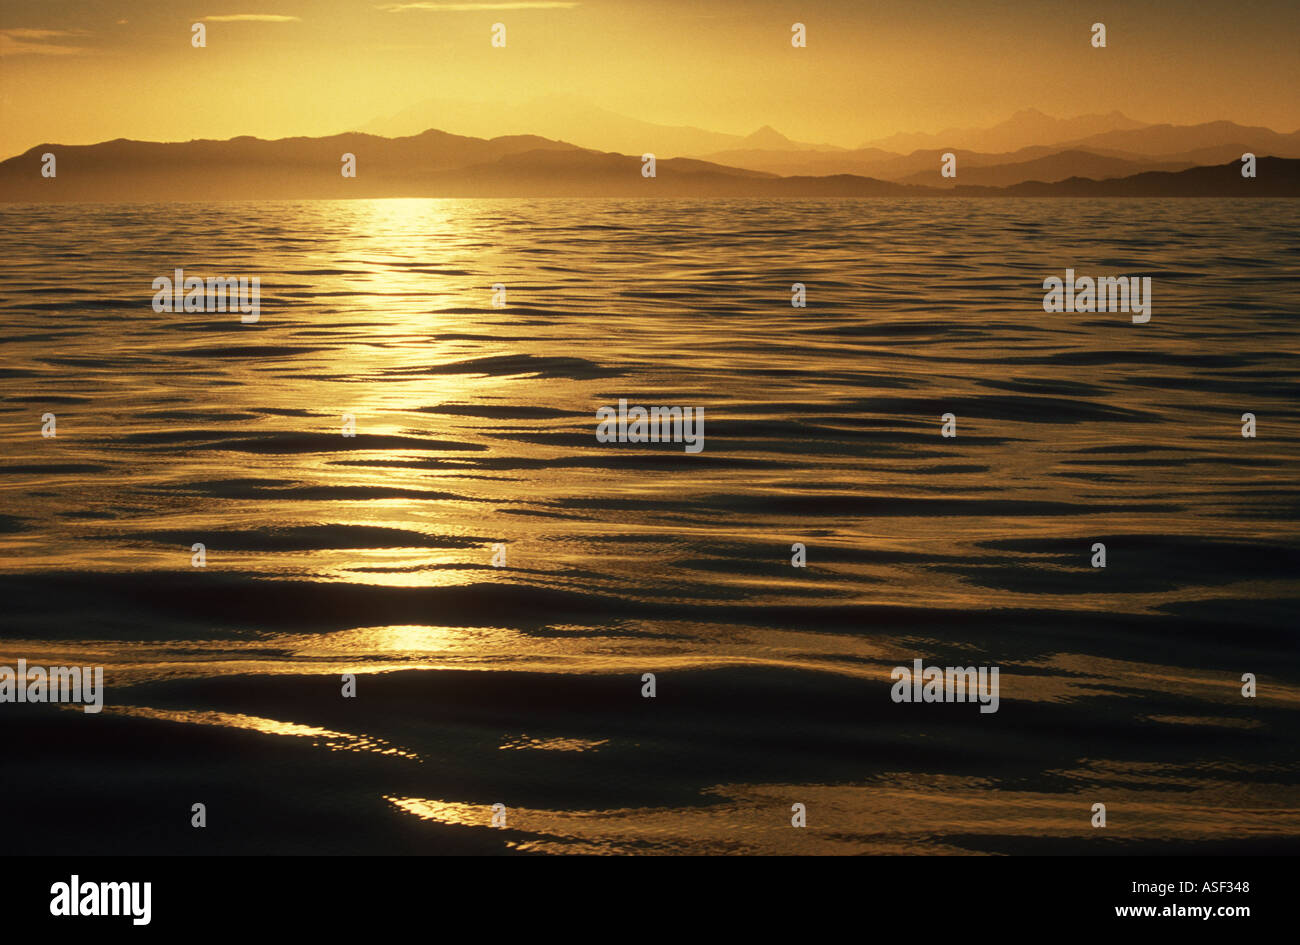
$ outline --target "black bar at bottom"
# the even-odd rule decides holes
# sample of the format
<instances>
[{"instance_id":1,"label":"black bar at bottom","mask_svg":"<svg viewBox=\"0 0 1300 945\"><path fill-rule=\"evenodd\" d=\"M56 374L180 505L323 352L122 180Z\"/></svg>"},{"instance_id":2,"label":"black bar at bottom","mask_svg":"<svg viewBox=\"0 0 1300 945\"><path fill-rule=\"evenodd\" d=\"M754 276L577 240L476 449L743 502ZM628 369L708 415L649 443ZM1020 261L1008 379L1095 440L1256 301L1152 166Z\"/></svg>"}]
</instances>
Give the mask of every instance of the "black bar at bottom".
<instances>
[{"instance_id":1,"label":"black bar at bottom","mask_svg":"<svg viewBox=\"0 0 1300 945\"><path fill-rule=\"evenodd\" d=\"M126 934L209 932L221 929L289 932L366 930L419 922L433 935L456 934L443 920L527 925L536 930L582 927L597 933L601 919L619 922L608 929L657 929L676 935L723 922L733 927L795 923L814 935L820 921L847 922L870 935L892 928L949 933L991 921L1118 929L1136 924L1148 932L1164 929L1176 937L1196 928L1220 935L1286 919L1283 900L1290 863L1275 857L1137 858L620 858L559 858L543 864L536 858L284 858L9 858L9 875L0 891L7 929L38 927L77 933L114 930ZM119 915L53 915L51 907L70 912L74 875L80 897L77 910L111 910L116 897ZM103 888L104 883L148 883L148 923L144 924L144 886Z\"/></svg>"}]
</instances>

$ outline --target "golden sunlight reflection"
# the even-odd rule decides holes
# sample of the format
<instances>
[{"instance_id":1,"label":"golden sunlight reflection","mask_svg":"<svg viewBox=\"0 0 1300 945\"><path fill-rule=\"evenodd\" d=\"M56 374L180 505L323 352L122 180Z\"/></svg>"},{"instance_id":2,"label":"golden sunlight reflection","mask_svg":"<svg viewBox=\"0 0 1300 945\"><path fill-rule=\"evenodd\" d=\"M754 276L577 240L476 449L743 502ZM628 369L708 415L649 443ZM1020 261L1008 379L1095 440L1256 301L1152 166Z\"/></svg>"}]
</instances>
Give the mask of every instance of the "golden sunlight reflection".
<instances>
[{"instance_id":1,"label":"golden sunlight reflection","mask_svg":"<svg viewBox=\"0 0 1300 945\"><path fill-rule=\"evenodd\" d=\"M500 750L525 750L571 752L593 751L609 743L609 739L586 739L570 737L539 738L521 734L517 736L507 737L499 747Z\"/></svg>"},{"instance_id":2,"label":"golden sunlight reflection","mask_svg":"<svg viewBox=\"0 0 1300 945\"><path fill-rule=\"evenodd\" d=\"M102 711L112 714L171 722L246 730L268 735L308 738L331 750L355 751L399 757L418 762L420 758L416 753L392 746L381 739L340 732L318 727L237 713L203 710L172 710L138 706L105 705ZM78 711L78 706L60 706Z\"/></svg>"},{"instance_id":3,"label":"golden sunlight reflection","mask_svg":"<svg viewBox=\"0 0 1300 945\"><path fill-rule=\"evenodd\" d=\"M814 784L718 785L705 793L719 799L707 805L571 811L509 807L506 829L512 846L526 852L577 853L652 852L704 854L970 854L979 838L1082 838L1096 835L1087 817L1094 794L989 789L992 782L982 778L896 774L863 784L818 785ZM1174 784L1152 775L1147 786L1130 786L1141 772L1099 761L1090 773L1115 782L1105 786L1109 810L1124 812L1111 818L1101 843L1119 850L1125 841L1171 837L1207 841L1251 837L1286 837L1300 829L1300 814L1293 790L1283 784L1257 784L1248 807L1242 807L1234 787L1208 779ZM490 806L423 798L389 796L389 803L423 821L490 828ZM792 798L807 805L810 829L792 830L788 819Z\"/></svg>"},{"instance_id":4,"label":"golden sunlight reflection","mask_svg":"<svg viewBox=\"0 0 1300 945\"><path fill-rule=\"evenodd\" d=\"M188 205L181 217L130 204L58 205L9 213L6 348L12 393L0 402L2 665L103 667L106 726L84 713L24 705L26 749L77 762L77 738L184 747L252 784L266 755L287 759L264 790L338 811L339 784L352 792L349 811L421 842L433 823L487 825L485 803L517 801L508 829L470 846L520 849L881 852L1034 850L1037 839L1091 837L1086 808L1103 787L1115 816L1097 843L1211 841L1296 829L1294 726L1300 693L1294 644L1300 420L1292 408L1292 357L1275 313L1300 306L1289 247L1295 209L1260 200L1245 223L1235 201L555 200L355 200ZM1036 319L1039 279L1079 249L1081 233L1094 255L1166 275L1165 312L1132 345L1122 317ZM183 261L192 273L260 275L265 304L256 325L224 312L150 313L150 279ZM893 670L913 663L999 669L999 708L895 704ZM691 454L678 442L612 442L598 435L596 410L620 403L702 408L708 447ZM105 746L106 807L164 785ZM1260 413L1260 436L1244 439L1226 401ZM807 803L813 831L789 829L792 802ZM806 309L789 305L794 278L811 289ZM959 438L941 436L940 416L960 414ZM1092 543L1107 542L1110 563L1091 564ZM43 413L57 414L58 435L41 436Z\"/></svg>"},{"instance_id":5,"label":"golden sunlight reflection","mask_svg":"<svg viewBox=\"0 0 1300 945\"><path fill-rule=\"evenodd\" d=\"M110 686L129 686L156 680L235 675L356 674L449 669L493 671L505 665L518 672L609 674L703 670L743 666L809 671L889 686L897 652L911 653L927 662L943 661L941 642L920 637L879 635L870 639L845 635L784 632L720 625L659 623L633 626L625 637L594 635L591 627L559 625L540 635L510 628L391 625L322 633L268 635L238 647L227 641L189 641L179 644L104 641L89 649L44 641L18 641L32 665L51 665L89 659L103 666ZM1030 672L1001 671L1002 702L1065 704L1098 697L1129 698L1176 695L1216 707L1236 703L1241 683L1215 672L1105 658L1070 652L1053 652L1023 663ZM1273 708L1300 709L1300 687L1261 673L1256 704ZM232 647L247 654L232 657Z\"/></svg>"}]
</instances>

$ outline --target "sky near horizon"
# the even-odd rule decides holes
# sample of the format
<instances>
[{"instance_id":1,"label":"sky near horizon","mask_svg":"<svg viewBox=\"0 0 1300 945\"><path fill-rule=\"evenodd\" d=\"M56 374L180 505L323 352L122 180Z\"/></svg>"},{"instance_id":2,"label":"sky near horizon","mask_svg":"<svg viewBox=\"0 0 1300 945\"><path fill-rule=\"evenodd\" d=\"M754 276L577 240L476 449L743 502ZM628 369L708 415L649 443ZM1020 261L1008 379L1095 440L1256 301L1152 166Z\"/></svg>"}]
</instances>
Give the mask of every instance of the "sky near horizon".
<instances>
[{"instance_id":1,"label":"sky near horizon","mask_svg":"<svg viewBox=\"0 0 1300 945\"><path fill-rule=\"evenodd\" d=\"M744 135L766 124L797 140L853 147L894 133L992 125L1027 107L1062 118L1118 110L1141 121L1186 124L1222 119L1289 132L1300 129L1300 1L1294 0L1031 0L516 0L387 3L361 0L7 0L0 10L0 159L42 143L85 144L122 137L151 140L327 135L358 128L427 98L516 105L549 93L581 97L600 107L642 120ZM1106 24L1107 48L1091 47L1092 23ZM206 23L207 48L191 46L191 25ZM791 47L791 24L807 27L807 48ZM506 48L491 47L491 28L506 24Z\"/></svg>"}]
</instances>

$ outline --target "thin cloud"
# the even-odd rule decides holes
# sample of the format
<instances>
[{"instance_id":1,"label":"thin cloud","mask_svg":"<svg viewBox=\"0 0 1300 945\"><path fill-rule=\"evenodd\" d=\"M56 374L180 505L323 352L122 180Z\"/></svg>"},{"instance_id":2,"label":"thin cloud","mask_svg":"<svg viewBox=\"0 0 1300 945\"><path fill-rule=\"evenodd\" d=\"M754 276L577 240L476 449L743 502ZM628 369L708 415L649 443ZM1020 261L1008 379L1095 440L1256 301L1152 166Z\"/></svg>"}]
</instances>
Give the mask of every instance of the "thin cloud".
<instances>
[{"instance_id":1,"label":"thin cloud","mask_svg":"<svg viewBox=\"0 0 1300 945\"><path fill-rule=\"evenodd\" d=\"M301 21L300 17L295 16L264 14L236 14L230 15L206 16L201 19L205 22L288 22Z\"/></svg>"},{"instance_id":2,"label":"thin cloud","mask_svg":"<svg viewBox=\"0 0 1300 945\"><path fill-rule=\"evenodd\" d=\"M53 30L45 29L14 28L0 30L0 57L25 54L54 56L80 54L89 51L82 47L62 44L54 41L87 34L82 30Z\"/></svg>"},{"instance_id":3,"label":"thin cloud","mask_svg":"<svg viewBox=\"0 0 1300 945\"><path fill-rule=\"evenodd\" d=\"M377 9L392 13L415 11L444 12L468 12L514 10L565 9L569 9L579 6L579 2L565 2L565 0L506 0L506 2L454 3L439 3L427 2L377 5Z\"/></svg>"}]
</instances>

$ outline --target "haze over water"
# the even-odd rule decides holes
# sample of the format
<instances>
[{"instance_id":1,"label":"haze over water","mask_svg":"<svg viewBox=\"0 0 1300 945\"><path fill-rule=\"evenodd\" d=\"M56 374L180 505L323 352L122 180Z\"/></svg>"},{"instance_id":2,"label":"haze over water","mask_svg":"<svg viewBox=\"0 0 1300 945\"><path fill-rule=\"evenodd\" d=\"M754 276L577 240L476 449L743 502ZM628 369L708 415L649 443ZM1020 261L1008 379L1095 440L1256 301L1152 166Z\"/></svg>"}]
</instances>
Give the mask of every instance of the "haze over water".
<instances>
[{"instance_id":1,"label":"haze over water","mask_svg":"<svg viewBox=\"0 0 1300 945\"><path fill-rule=\"evenodd\" d=\"M17 852L163 851L977 853L1294 851L1300 827L1300 663L1295 642L1300 530L1296 315L1300 307L1297 207L1281 200L397 201L0 207L0 438L1 663L104 665L108 688L103 715L7 705L10 748L55 777L0 786L2 803L30 813L14 841ZM1041 280L1070 268L1080 275L1151 276L1152 320L1137 326L1123 313L1045 315ZM918 658L927 664L1001 667L1001 707L894 704L889 672ZM244 326L236 313L153 313L151 281L178 268L193 276L261 276L261 321ZM704 447L597 443L595 410L627 403L704 408ZM239 829L192 831L183 812L200 799ZM95 820L63 827L59 812L74 802ZM358 673L357 699L340 698L340 674ZM794 802L807 804L809 830L789 827ZM489 828L492 803L508 807L507 829ZM807 284L807 309L790 307L793 282ZM808 568L790 567L792 543L806 544ZM1095 541L1107 544L1107 568L1089 566ZM1258 698L1240 696L1245 672L1258 675ZM1105 831L1089 825L1095 802L1109 809ZM1258 417L1258 438L1240 436L1244 412ZM207 545L207 568L191 567L192 543ZM494 542L507 543L507 568L491 567ZM57 415L57 438L39 436L44 413ZM657 698L640 697L645 672L657 674ZM946 412L957 415L957 438L939 436ZM507 286L506 308L491 307L493 283Z\"/></svg>"}]
</instances>

